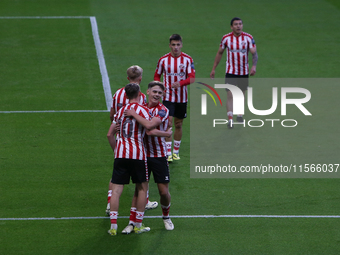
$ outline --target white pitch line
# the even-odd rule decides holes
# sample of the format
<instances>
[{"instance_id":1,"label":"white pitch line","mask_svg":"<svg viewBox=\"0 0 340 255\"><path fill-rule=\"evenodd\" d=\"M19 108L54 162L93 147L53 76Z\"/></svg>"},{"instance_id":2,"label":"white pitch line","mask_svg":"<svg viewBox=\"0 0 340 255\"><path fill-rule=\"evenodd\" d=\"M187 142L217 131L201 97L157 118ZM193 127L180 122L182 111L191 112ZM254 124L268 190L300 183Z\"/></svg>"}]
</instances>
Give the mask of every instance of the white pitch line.
<instances>
[{"instance_id":1,"label":"white pitch line","mask_svg":"<svg viewBox=\"0 0 340 255\"><path fill-rule=\"evenodd\" d=\"M171 215L171 218L340 218L340 215ZM0 221L26 221L33 220L31 221L42 220L78 220L101 219L109 219L109 217L97 216L99 217L64 217L58 218L54 217L36 218L0 218ZM162 216L144 216L144 218L154 219L155 218L162 218ZM117 218L129 218L129 216L120 216Z\"/></svg>"},{"instance_id":2,"label":"white pitch line","mask_svg":"<svg viewBox=\"0 0 340 255\"><path fill-rule=\"evenodd\" d=\"M0 19L86 19L90 18L90 16L0 16Z\"/></svg>"},{"instance_id":3,"label":"white pitch line","mask_svg":"<svg viewBox=\"0 0 340 255\"><path fill-rule=\"evenodd\" d=\"M99 61L100 71L102 76L102 80L105 97L106 101L107 108L109 111L112 105L112 94L108 75L101 43L99 36L98 28L96 18L94 17L90 17L91 22L92 30L95 46L97 53L98 63Z\"/></svg>"},{"instance_id":4,"label":"white pitch line","mask_svg":"<svg viewBox=\"0 0 340 255\"><path fill-rule=\"evenodd\" d=\"M0 111L0 113L64 113L62 112L71 113L78 113L83 112L87 113L92 112L109 112L109 110L43 110L39 111Z\"/></svg>"}]
</instances>

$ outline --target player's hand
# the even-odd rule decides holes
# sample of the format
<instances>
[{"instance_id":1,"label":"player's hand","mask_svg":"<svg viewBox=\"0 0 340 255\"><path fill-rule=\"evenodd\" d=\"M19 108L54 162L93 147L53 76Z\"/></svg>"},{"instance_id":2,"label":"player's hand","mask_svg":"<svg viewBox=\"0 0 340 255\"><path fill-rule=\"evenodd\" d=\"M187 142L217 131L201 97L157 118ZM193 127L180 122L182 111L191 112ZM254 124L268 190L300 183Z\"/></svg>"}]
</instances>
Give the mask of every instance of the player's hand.
<instances>
[{"instance_id":1,"label":"player's hand","mask_svg":"<svg viewBox=\"0 0 340 255\"><path fill-rule=\"evenodd\" d=\"M210 74L210 78L213 79L215 78L215 71L213 69Z\"/></svg>"},{"instance_id":2,"label":"player's hand","mask_svg":"<svg viewBox=\"0 0 340 255\"><path fill-rule=\"evenodd\" d=\"M172 131L172 127L171 127L165 132L168 134L167 138L170 138L173 132Z\"/></svg>"},{"instance_id":3,"label":"player's hand","mask_svg":"<svg viewBox=\"0 0 340 255\"><path fill-rule=\"evenodd\" d=\"M134 109L126 109L124 112L124 116L133 117L134 113L135 115L136 113Z\"/></svg>"},{"instance_id":4,"label":"player's hand","mask_svg":"<svg viewBox=\"0 0 340 255\"><path fill-rule=\"evenodd\" d=\"M180 83L178 82L174 82L171 86L171 88L178 89L176 88L180 87Z\"/></svg>"},{"instance_id":5,"label":"player's hand","mask_svg":"<svg viewBox=\"0 0 340 255\"><path fill-rule=\"evenodd\" d=\"M256 66L252 66L250 73L251 76L255 75L256 71Z\"/></svg>"}]
</instances>

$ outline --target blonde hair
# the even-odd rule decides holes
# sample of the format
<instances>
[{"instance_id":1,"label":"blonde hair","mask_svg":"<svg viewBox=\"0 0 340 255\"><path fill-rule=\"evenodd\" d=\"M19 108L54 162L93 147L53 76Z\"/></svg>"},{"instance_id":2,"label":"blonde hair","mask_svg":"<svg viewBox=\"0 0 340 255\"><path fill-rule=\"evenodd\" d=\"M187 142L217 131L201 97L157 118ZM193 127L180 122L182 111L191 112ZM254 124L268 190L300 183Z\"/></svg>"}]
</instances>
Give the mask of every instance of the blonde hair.
<instances>
[{"instance_id":1,"label":"blonde hair","mask_svg":"<svg viewBox=\"0 0 340 255\"><path fill-rule=\"evenodd\" d=\"M143 70L140 66L136 65L134 65L130 67L127 70L127 75L130 80L135 80L141 76L142 76L143 72Z\"/></svg>"}]
</instances>

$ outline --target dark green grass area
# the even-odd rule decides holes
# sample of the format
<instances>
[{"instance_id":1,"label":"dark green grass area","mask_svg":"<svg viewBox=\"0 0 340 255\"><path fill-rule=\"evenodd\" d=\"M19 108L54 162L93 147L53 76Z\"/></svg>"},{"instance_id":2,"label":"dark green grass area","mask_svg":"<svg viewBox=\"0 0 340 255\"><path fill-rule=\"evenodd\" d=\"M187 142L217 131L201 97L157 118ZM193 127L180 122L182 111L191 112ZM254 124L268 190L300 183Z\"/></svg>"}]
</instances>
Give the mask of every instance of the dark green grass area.
<instances>
[{"instance_id":1,"label":"dark green grass area","mask_svg":"<svg viewBox=\"0 0 340 255\"><path fill-rule=\"evenodd\" d=\"M30 113L28 114L2 114L1 133L7 136L2 136L0 152L1 177L0 181L1 193L7 195L0 198L2 202L1 217L42 217L73 215L82 215L86 211L90 210L92 215L96 215L93 205L101 191L105 197L106 191L102 184L108 184L110 175L113 157L105 135L109 125L107 113L47 113L43 114ZM102 179L107 175L107 180ZM105 201L103 196L103 205Z\"/></svg>"},{"instance_id":2,"label":"dark green grass area","mask_svg":"<svg viewBox=\"0 0 340 255\"><path fill-rule=\"evenodd\" d=\"M244 30L254 36L258 48L259 58L256 77L285 78L339 78L338 21L340 17L339 4L333 0L293 1L210 1L139 1L83 0L23 1L1 0L0 5L0 16L96 16L112 92L127 84L126 69L133 64L140 65L144 70L141 89L145 93L147 84L152 80L157 60L169 51L168 37L176 32L183 36L183 51L193 56L197 78L208 78L222 36L230 31L229 22L236 15L244 20ZM109 113L62 113L0 113L0 218L83 217L105 216L108 183L112 173L113 153L106 139L109 123ZM75 220L0 221L0 254L286 254L339 254L339 219L324 218L173 218L175 231L165 231L161 218L145 218L144 223L152 229L147 234L110 237L107 233L111 223L108 218ZM83 110L104 110L106 105L89 18L81 19L0 19L0 111ZM170 164L172 203L169 215L339 215L340 208L337 179L226 179L190 178L190 135L201 123L192 123L189 104L188 118L184 122L184 134L180 151L181 161ZM265 160L281 163L282 158L299 160L302 155L317 161L334 159L338 150L337 89L321 85L310 87L313 99L307 107L313 114L312 120L300 121L302 115L298 112L289 116L299 120L299 128L293 131L280 129L275 134L270 127L252 130L235 128L232 133L225 129L220 130L228 140L228 146L223 147L226 156L248 164ZM128 216L134 186L128 184L121 197L119 216ZM265 110L271 102L267 90L254 92L261 102L255 106ZM207 131L203 130L196 146L206 146L206 153L200 157L208 159L210 153L206 137ZM150 200L160 200L152 177L150 183ZM217 68L216 77L223 78L225 69L225 56ZM146 216L161 216L161 210L159 206L156 210L146 211ZM118 218L119 230L124 228L129 219Z\"/></svg>"},{"instance_id":3,"label":"dark green grass area","mask_svg":"<svg viewBox=\"0 0 340 255\"><path fill-rule=\"evenodd\" d=\"M219 219L203 218L199 219L174 219L178 231L168 232L164 230L160 219L146 219L144 223L155 226L150 233L141 235L133 234L127 236L120 234L112 238L106 234L107 226L104 220L44 221L4 222L1 226L1 232L3 239L2 251L6 254L159 254L166 250L167 254L301 254L339 254L339 238L334 237L339 235L339 229L334 227L338 219L293 219L241 218ZM17 241L14 246L9 237ZM28 239L33 239L33 242L22 242ZM190 228L190 224L194 226L194 229ZM206 231L211 228L215 231Z\"/></svg>"},{"instance_id":4,"label":"dark green grass area","mask_svg":"<svg viewBox=\"0 0 340 255\"><path fill-rule=\"evenodd\" d=\"M1 70L0 77L2 84L0 90L1 110L13 111L17 110L54 110L105 109L105 105L102 99L103 94L101 78L89 19L10 19L1 21L1 55L0 66Z\"/></svg>"}]
</instances>

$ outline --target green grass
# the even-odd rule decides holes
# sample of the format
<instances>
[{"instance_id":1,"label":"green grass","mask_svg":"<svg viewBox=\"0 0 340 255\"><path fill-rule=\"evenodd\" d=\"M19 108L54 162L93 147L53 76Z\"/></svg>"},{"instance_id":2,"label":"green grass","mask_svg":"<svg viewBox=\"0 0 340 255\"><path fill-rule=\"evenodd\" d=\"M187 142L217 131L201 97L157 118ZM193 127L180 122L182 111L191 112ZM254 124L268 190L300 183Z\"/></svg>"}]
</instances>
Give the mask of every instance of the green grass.
<instances>
[{"instance_id":1,"label":"green grass","mask_svg":"<svg viewBox=\"0 0 340 255\"><path fill-rule=\"evenodd\" d=\"M223 1L116 1L100 0L43 1L1 0L0 5L0 16L96 16L112 92L126 84L126 69L136 63L144 69L142 91L151 80L159 57L168 52L168 38L173 33L179 33L184 37L183 51L191 55L195 62L197 78L208 78L222 36L230 31L229 22L232 17L239 16L244 20L244 30L254 36L258 47L259 59L256 78L336 78L340 76L338 55L339 27L340 9L336 1L246 1L229 2ZM85 217L104 216L108 183L112 172L113 154L106 138L109 122L109 112L38 112L34 113L0 113L0 218ZM0 221L0 254L267 254L339 254L339 219L322 218L172 218L176 229L170 232L165 230L160 218L146 218L144 223L152 228L148 234L110 237L107 233L110 223L106 217L97 219ZM0 111L87 110L106 110L104 93L89 19L0 19ZM184 123L184 133L181 149L181 161L170 164L171 179L170 190L172 197L171 215L339 215L340 208L337 179L190 179L190 125L192 121L189 117ZM301 128L294 131L279 130L274 135L269 129L246 131L234 128L233 133L224 131L229 143L223 148L227 157L250 163L265 160L279 162L283 159L298 160L301 155L320 161L334 159L339 146L337 132L339 128L336 95L337 89L320 83L320 87L310 87L313 103L307 107L316 119L298 122ZM127 185L121 197L120 216L128 216L134 185ZM150 200L159 200L156 186L151 178L150 187ZM225 68L224 59L217 68L217 77L222 78ZM147 216L161 216L161 208L145 212ZM127 218L118 218L120 231L127 223ZM207 142L203 131L200 146ZM268 101L264 91L262 99Z\"/></svg>"},{"instance_id":2,"label":"green grass","mask_svg":"<svg viewBox=\"0 0 340 255\"><path fill-rule=\"evenodd\" d=\"M86 225L81 221L67 222L63 221L33 222L25 221L19 225L12 222L7 223L0 228L13 232L12 237L18 242L14 248L6 245L1 247L4 254L36 254L43 250L43 254L159 254L166 250L168 254L181 254L185 252L192 254L300 254L337 254L339 250L339 239L333 242L334 236L339 235L339 230L333 227L337 223L337 219L323 219L315 222L315 219L229 219L222 222L218 219L203 219L189 220L196 225L195 231L189 228L187 220L183 219L176 219L176 225L181 231L166 232L163 227L161 222L151 222L155 227L150 233L143 235L131 235L127 236L117 235L114 240L101 230L108 224L103 220L87 220ZM37 240L29 243L19 242L27 238ZM214 229L213 233L207 231L207 229ZM291 249L295 242L295 249ZM79 229L82 229L80 238Z\"/></svg>"}]
</instances>

